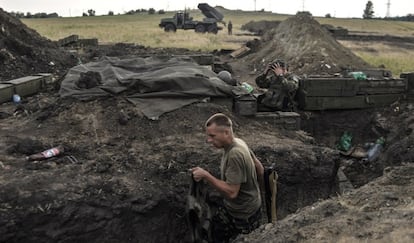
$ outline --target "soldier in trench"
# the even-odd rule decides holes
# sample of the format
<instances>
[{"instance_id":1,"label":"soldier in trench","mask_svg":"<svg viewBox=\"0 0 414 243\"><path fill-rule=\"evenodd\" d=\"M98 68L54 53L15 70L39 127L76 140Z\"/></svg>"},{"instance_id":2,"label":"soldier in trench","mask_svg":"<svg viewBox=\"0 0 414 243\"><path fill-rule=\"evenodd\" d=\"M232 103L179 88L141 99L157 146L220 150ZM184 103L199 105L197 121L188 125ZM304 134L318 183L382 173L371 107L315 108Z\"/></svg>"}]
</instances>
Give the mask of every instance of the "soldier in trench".
<instances>
[{"instance_id":1,"label":"soldier in trench","mask_svg":"<svg viewBox=\"0 0 414 243\"><path fill-rule=\"evenodd\" d=\"M203 180L209 184L224 196L222 205L219 205L216 213L212 219L212 234L213 242L228 242L239 234L245 234L249 233L258 227L260 223L261 213L261 200L260 184L263 182L257 178L263 178L264 169L262 164L248 147L244 141L234 136L233 132L231 119L227 116L221 113L217 113L209 118L205 123L205 127L207 138L207 142L211 144L216 148L224 150L220 165L221 178L217 178L206 170L200 167L196 167L191 169L192 174L195 181L199 181Z\"/></svg>"},{"instance_id":2,"label":"soldier in trench","mask_svg":"<svg viewBox=\"0 0 414 243\"><path fill-rule=\"evenodd\" d=\"M258 87L267 89L267 91L263 94L258 97L258 101L259 109L272 110L289 111L293 111L297 109L297 104L295 100L296 92L298 88L299 84L299 77L289 72L289 68L287 63L281 59L277 59L272 62L268 64L264 72L255 79L255 81Z\"/></svg>"}]
</instances>

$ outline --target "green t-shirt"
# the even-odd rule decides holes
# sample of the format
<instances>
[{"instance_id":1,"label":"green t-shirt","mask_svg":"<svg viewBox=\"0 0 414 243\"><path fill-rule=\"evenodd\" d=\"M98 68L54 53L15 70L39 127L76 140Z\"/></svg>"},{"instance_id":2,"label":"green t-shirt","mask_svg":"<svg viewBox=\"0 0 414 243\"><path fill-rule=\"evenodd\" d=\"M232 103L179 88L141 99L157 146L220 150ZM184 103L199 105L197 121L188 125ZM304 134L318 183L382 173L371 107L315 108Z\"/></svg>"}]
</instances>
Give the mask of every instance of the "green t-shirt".
<instances>
[{"instance_id":1,"label":"green t-shirt","mask_svg":"<svg viewBox=\"0 0 414 243\"><path fill-rule=\"evenodd\" d=\"M225 150L221 162L221 179L225 181L229 184L240 184L240 189L238 195L235 199L224 198L224 205L232 216L236 218L245 219L251 216L259 209L261 202L259 184L257 179L256 168L248 147L242 139L235 138L233 144Z\"/></svg>"}]
</instances>

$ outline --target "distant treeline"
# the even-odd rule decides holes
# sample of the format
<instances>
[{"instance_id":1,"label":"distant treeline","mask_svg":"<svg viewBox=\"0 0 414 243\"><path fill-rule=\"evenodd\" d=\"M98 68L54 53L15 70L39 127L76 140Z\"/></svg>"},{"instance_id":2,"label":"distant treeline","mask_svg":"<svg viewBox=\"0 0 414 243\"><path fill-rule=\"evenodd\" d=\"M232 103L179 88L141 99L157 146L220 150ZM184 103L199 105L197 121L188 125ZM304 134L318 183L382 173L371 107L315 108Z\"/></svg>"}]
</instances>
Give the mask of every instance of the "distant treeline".
<instances>
[{"instance_id":1,"label":"distant treeline","mask_svg":"<svg viewBox=\"0 0 414 243\"><path fill-rule=\"evenodd\" d=\"M397 17L389 17L384 19L388 20L392 20L405 21L409 21L413 22L414 20L414 14L408 14L407 16Z\"/></svg>"},{"instance_id":2,"label":"distant treeline","mask_svg":"<svg viewBox=\"0 0 414 243\"><path fill-rule=\"evenodd\" d=\"M29 12L28 12L25 14L21 12L10 12L10 14L18 18L52 18L61 17L56 13L49 13L51 14L43 13L38 13L32 14Z\"/></svg>"},{"instance_id":3,"label":"distant treeline","mask_svg":"<svg viewBox=\"0 0 414 243\"><path fill-rule=\"evenodd\" d=\"M400 16L394 17L383 17L385 18L375 17L365 18L363 19L380 20L388 20L403 21L414 22L414 15L412 14L408 14L407 16L403 16L399 17ZM325 15L325 18L333 18L330 14L326 14L328 15Z\"/></svg>"},{"instance_id":4,"label":"distant treeline","mask_svg":"<svg viewBox=\"0 0 414 243\"><path fill-rule=\"evenodd\" d=\"M25 13L21 12L10 12L10 14L18 18L53 18L62 17L55 13L49 13L51 14L43 13L37 13L33 14L29 12ZM126 15L141 14L145 13L146 14L154 14L156 13L161 14L165 14L165 10L160 10L156 11L153 7L149 9L142 9L132 10L122 13ZM82 14L83 17L90 16L95 16L95 10L91 9L88 10ZM113 11L107 11L109 12L105 15L111 16L115 15ZM119 12L117 15L121 15Z\"/></svg>"},{"instance_id":5,"label":"distant treeline","mask_svg":"<svg viewBox=\"0 0 414 243\"><path fill-rule=\"evenodd\" d=\"M38 13L32 14L29 12L25 13L19 12L10 12L10 14L16 17L21 18L54 18L61 17L56 13L49 13L51 14L43 13ZM144 9L130 10L123 13L123 14L127 15L140 14L146 13L144 14L154 14L156 13L161 14L165 14L165 11L161 9L157 11L153 8L149 8L148 10ZM414 22L414 14L409 14L405 16L389 17L382 18L376 17L372 17L368 19L390 20L403 21L407 21ZM90 8L87 12L82 14L83 17L90 16L95 16L95 10L91 9ZM115 15L113 11L107 11L109 12L105 15L111 16ZM329 14L325 15L326 18L331 18L333 17ZM117 15L121 15L119 12Z\"/></svg>"}]
</instances>

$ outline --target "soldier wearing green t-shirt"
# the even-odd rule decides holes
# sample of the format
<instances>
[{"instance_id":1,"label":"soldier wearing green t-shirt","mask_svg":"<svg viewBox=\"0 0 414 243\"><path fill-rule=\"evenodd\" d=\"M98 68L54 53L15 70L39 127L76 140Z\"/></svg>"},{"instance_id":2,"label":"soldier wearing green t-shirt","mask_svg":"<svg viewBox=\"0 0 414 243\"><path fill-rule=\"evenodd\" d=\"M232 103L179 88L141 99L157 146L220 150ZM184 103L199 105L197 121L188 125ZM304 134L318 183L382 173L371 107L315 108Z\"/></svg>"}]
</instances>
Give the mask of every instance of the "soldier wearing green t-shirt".
<instances>
[{"instance_id":1,"label":"soldier wearing green t-shirt","mask_svg":"<svg viewBox=\"0 0 414 243\"><path fill-rule=\"evenodd\" d=\"M261 196L258 178L263 178L263 166L243 140L234 137L231 119L222 113L218 113L209 118L205 124L207 138L207 142L220 149L224 149L224 153L220 165L221 178L217 178L202 168L196 167L191 169L194 180L198 181L203 180L207 182L224 196L223 205L218 208L217 214L213 216L212 235L214 242L227 242L236 236L241 233L247 234L259 226L261 202Z\"/></svg>"}]
</instances>

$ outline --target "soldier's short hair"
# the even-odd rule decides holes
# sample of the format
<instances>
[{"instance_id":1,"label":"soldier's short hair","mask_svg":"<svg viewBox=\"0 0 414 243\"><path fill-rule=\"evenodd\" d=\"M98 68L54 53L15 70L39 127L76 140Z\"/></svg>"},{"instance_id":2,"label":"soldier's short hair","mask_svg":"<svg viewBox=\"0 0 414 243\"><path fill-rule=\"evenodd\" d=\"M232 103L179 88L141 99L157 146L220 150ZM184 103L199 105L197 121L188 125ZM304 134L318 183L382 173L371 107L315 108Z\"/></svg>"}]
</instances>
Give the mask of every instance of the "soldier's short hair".
<instances>
[{"instance_id":1,"label":"soldier's short hair","mask_svg":"<svg viewBox=\"0 0 414 243\"><path fill-rule=\"evenodd\" d=\"M222 113L217 113L213 115L206 121L205 126L206 127L208 127L212 125L212 124L216 124L217 126L226 127L232 128L232 122L230 118L224 114Z\"/></svg>"}]
</instances>

